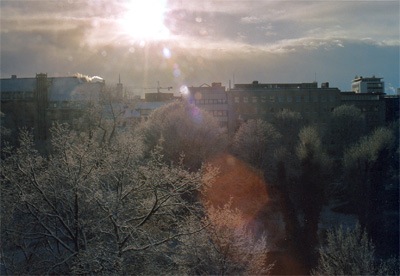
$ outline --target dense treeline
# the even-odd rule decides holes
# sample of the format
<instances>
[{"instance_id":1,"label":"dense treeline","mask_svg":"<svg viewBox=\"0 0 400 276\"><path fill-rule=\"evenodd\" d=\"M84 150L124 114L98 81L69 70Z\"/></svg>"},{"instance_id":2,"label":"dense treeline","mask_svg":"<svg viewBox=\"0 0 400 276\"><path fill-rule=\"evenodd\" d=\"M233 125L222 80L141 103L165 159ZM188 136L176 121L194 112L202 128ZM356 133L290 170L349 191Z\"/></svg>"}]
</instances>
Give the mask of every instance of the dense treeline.
<instances>
[{"instance_id":1,"label":"dense treeline","mask_svg":"<svg viewBox=\"0 0 400 276\"><path fill-rule=\"evenodd\" d=\"M230 139L212 116L185 102L174 102L153 112L147 121L132 125L124 121L123 114L111 105L112 116L102 117L100 109L89 110L82 128L54 124L47 146L39 150L28 130L20 130L18 146L6 146L7 130L2 129L1 191L2 274L159 274L257 274L280 273L273 268L272 250L287 252L302 264L306 272L313 270L314 274L347 273L399 273L389 270L397 265L394 260L376 266L376 259L386 258L398 252L398 221L397 198L389 197L398 193L399 162L398 124L371 130L366 129L362 113L354 106L340 106L332 112L331 123L323 128L306 124L299 113L285 110L277 114L273 121L255 120L245 121ZM241 183L228 177L221 177L221 173L229 173L229 169L217 167L222 157L230 162L244 162L249 168L244 173L254 172L269 196L255 217L249 220L245 205L252 205L252 201L238 204L232 192ZM333 230L327 234L326 244L319 226L323 209L333 204L342 212L351 213L357 217L360 226L354 231ZM346 270L347 264L330 263L329 255L352 262L341 250L347 251L360 236L364 251L359 256L370 256L367 261L361 262L356 250L353 257L360 270ZM229 188L224 195L216 193L224 180ZM219 195L218 204L205 195ZM271 213L282 220L271 221ZM367 235L377 247L370 244Z\"/></svg>"},{"instance_id":2,"label":"dense treeline","mask_svg":"<svg viewBox=\"0 0 400 276\"><path fill-rule=\"evenodd\" d=\"M385 257L398 254L398 204L399 158L398 123L371 130L366 129L363 115L357 107L344 105L337 108L332 112L331 123L322 127L305 125L300 114L286 110L278 114L274 121L252 120L242 124L234 136L233 148L236 155L261 170L270 189L275 192L285 226L284 248L292 252L295 257L302 260L308 270L315 266L318 257L317 250L320 218L323 208L336 204L337 209L345 213L355 215L361 226L378 246L376 252Z\"/></svg>"}]
</instances>

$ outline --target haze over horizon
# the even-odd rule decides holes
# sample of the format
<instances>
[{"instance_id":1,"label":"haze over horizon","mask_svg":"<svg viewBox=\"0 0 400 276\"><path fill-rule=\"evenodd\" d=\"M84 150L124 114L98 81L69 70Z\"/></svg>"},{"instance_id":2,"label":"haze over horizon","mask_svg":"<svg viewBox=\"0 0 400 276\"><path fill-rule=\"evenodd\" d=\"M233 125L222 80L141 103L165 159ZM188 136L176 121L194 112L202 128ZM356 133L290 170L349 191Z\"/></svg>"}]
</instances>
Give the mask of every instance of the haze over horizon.
<instances>
[{"instance_id":1,"label":"haze over horizon","mask_svg":"<svg viewBox=\"0 0 400 276\"><path fill-rule=\"evenodd\" d=\"M41 72L46 73L50 76L67 76L79 73L91 76L101 76L108 83L117 83L119 74L125 87L156 87L158 80L161 86L173 86L176 93L181 86L198 86L204 83L220 82L228 87L229 82L248 83L257 80L261 82L329 82L331 87L337 87L343 91L349 91L354 75L383 77L387 94L394 94L399 86L400 1L294 1L245 0L231 1L227 0L201 1L190 0L96 1L68 0L6 1L2 0L0 4L1 14L1 78L7 78L14 74L20 77L32 77Z\"/></svg>"}]
</instances>

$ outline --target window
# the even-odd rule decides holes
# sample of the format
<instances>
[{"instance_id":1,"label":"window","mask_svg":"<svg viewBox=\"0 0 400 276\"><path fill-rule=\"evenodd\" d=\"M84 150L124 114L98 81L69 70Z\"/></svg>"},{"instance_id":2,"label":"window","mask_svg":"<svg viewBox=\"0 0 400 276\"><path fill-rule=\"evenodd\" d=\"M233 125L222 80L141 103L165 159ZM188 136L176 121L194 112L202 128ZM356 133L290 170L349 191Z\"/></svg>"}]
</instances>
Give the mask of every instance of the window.
<instances>
[{"instance_id":1,"label":"window","mask_svg":"<svg viewBox=\"0 0 400 276\"><path fill-rule=\"evenodd\" d=\"M299 103L301 102L301 96L296 96L295 99L296 102Z\"/></svg>"},{"instance_id":2,"label":"window","mask_svg":"<svg viewBox=\"0 0 400 276\"><path fill-rule=\"evenodd\" d=\"M26 100L27 99L33 99L33 95L34 97L33 92L32 92L29 91L25 93Z\"/></svg>"},{"instance_id":3,"label":"window","mask_svg":"<svg viewBox=\"0 0 400 276\"><path fill-rule=\"evenodd\" d=\"M275 97L274 96L270 96L270 102L275 102Z\"/></svg>"},{"instance_id":4,"label":"window","mask_svg":"<svg viewBox=\"0 0 400 276\"><path fill-rule=\"evenodd\" d=\"M292 96L287 96L287 102L292 102L293 99Z\"/></svg>"},{"instance_id":5,"label":"window","mask_svg":"<svg viewBox=\"0 0 400 276\"><path fill-rule=\"evenodd\" d=\"M16 92L15 95L15 99L22 99L23 97L23 93L19 92Z\"/></svg>"},{"instance_id":6,"label":"window","mask_svg":"<svg viewBox=\"0 0 400 276\"><path fill-rule=\"evenodd\" d=\"M278 102L284 102L285 101L285 97L283 96L278 96Z\"/></svg>"},{"instance_id":7,"label":"window","mask_svg":"<svg viewBox=\"0 0 400 276\"><path fill-rule=\"evenodd\" d=\"M253 96L252 98L252 102L255 103L257 103L258 99L256 96Z\"/></svg>"},{"instance_id":8,"label":"window","mask_svg":"<svg viewBox=\"0 0 400 276\"><path fill-rule=\"evenodd\" d=\"M239 97L235 96L234 98L234 102L237 103L241 102L240 101Z\"/></svg>"},{"instance_id":9,"label":"window","mask_svg":"<svg viewBox=\"0 0 400 276\"><path fill-rule=\"evenodd\" d=\"M216 117L220 117L227 116L227 111L223 110L216 110L212 111L213 116Z\"/></svg>"},{"instance_id":10,"label":"window","mask_svg":"<svg viewBox=\"0 0 400 276\"><path fill-rule=\"evenodd\" d=\"M264 103L266 102L266 96L262 96L261 98L261 102Z\"/></svg>"},{"instance_id":11,"label":"window","mask_svg":"<svg viewBox=\"0 0 400 276\"><path fill-rule=\"evenodd\" d=\"M243 97L243 101L244 103L248 103L248 97Z\"/></svg>"},{"instance_id":12,"label":"window","mask_svg":"<svg viewBox=\"0 0 400 276\"><path fill-rule=\"evenodd\" d=\"M2 92L4 93L1 93L1 99L10 99L10 93L6 92Z\"/></svg>"}]
</instances>

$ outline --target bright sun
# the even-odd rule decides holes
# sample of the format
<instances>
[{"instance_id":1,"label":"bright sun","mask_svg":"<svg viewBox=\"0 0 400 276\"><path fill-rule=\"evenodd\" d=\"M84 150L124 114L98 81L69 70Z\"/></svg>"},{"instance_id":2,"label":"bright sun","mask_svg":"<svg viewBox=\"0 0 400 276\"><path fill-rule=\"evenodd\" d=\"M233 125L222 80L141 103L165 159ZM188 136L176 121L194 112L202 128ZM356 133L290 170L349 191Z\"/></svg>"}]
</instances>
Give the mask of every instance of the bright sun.
<instances>
[{"instance_id":1,"label":"bright sun","mask_svg":"<svg viewBox=\"0 0 400 276\"><path fill-rule=\"evenodd\" d=\"M129 0L127 3L125 12L120 22L124 33L134 39L141 40L162 40L169 37L169 31L164 22L164 15L166 11L166 0Z\"/></svg>"}]
</instances>

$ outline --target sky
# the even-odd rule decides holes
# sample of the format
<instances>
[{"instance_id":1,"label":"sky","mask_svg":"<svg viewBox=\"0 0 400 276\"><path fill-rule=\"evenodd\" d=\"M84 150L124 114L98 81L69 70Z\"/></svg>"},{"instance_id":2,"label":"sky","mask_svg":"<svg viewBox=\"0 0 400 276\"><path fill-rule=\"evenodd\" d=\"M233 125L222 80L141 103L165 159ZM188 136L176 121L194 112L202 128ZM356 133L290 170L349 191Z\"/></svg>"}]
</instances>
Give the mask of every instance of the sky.
<instances>
[{"instance_id":1,"label":"sky","mask_svg":"<svg viewBox=\"0 0 400 276\"><path fill-rule=\"evenodd\" d=\"M1 45L0 78L9 78L12 74L21 77L33 77L38 73L47 73L49 77L70 76L78 73L90 76L100 76L110 85L117 83L119 79L131 93L155 92L154 86L171 87L176 94L184 86L199 86L205 83L220 82L227 87L236 83L249 83L255 80L264 83L330 82L330 87L337 87L342 91L351 91L351 80L356 76L382 76L387 94L395 94L399 87L400 1L346 1L336 0L332 1L208 0L44 0L0 0L1 30L0 41Z\"/></svg>"}]
</instances>

